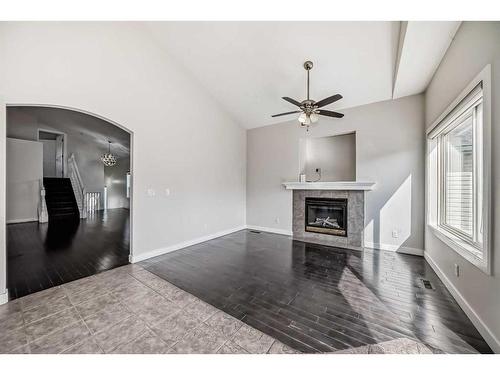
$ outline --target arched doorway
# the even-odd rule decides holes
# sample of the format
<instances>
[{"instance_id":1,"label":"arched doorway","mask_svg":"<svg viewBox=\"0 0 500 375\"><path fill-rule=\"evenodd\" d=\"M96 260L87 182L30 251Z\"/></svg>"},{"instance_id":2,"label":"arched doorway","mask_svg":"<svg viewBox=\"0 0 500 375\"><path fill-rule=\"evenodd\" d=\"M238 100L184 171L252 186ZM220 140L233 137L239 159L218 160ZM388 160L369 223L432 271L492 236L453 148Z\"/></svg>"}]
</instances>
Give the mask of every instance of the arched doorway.
<instances>
[{"instance_id":1,"label":"arched doorway","mask_svg":"<svg viewBox=\"0 0 500 375\"><path fill-rule=\"evenodd\" d=\"M10 300L32 293L127 264L131 253L132 165L132 133L123 127L105 118L77 109L54 106L28 105L7 105L6 142L6 234L7 286Z\"/></svg>"}]
</instances>

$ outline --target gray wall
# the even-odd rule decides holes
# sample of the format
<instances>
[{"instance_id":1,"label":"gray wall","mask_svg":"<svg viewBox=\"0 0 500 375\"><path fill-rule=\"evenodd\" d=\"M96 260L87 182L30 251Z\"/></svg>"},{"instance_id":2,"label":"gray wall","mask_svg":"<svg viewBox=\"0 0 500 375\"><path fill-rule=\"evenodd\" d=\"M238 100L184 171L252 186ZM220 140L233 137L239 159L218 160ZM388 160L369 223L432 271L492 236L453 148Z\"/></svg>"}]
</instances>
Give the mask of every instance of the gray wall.
<instances>
[{"instance_id":1,"label":"gray wall","mask_svg":"<svg viewBox=\"0 0 500 375\"><path fill-rule=\"evenodd\" d=\"M126 180L126 176L130 169L129 160L128 158L117 159L117 164L112 167L104 167L105 186L107 187L107 199L108 209L119 208L129 208L129 198L127 198Z\"/></svg>"},{"instance_id":2,"label":"gray wall","mask_svg":"<svg viewBox=\"0 0 500 375\"><path fill-rule=\"evenodd\" d=\"M360 181L372 181L377 184L375 190L366 194L365 244L396 251L402 247L423 249L424 195L424 96L418 95L391 101L387 101L345 110L345 117L340 120L322 118L318 125L310 129L311 137L327 136L356 132L356 179ZM301 138L305 137L305 130L299 127L297 121L291 121L286 123L249 130L247 136L247 224L290 232L292 227L292 192L284 189L281 183L285 181L296 181L300 170L299 144ZM399 234L397 239L392 237L392 230L397 230Z\"/></svg>"},{"instance_id":3,"label":"gray wall","mask_svg":"<svg viewBox=\"0 0 500 375\"><path fill-rule=\"evenodd\" d=\"M37 116L40 108L18 107L10 107L7 112L7 135L14 138L30 140L36 140L39 129L51 130L66 133L66 159L73 153L86 190L90 192L103 192L104 186L108 185L108 208L129 207L129 202L125 194L125 188L120 188L126 184L125 173L130 170L130 154L120 156L116 167L105 168L100 158L101 153L107 152L107 146L98 143L76 128L63 127L56 124L40 120ZM55 141L49 140L42 140L44 147L50 147L54 155L50 160L44 160L44 177L54 177L56 168L55 161ZM82 122L81 127L83 131L86 127L86 123ZM102 139L107 138L103 134Z\"/></svg>"},{"instance_id":4,"label":"gray wall","mask_svg":"<svg viewBox=\"0 0 500 375\"><path fill-rule=\"evenodd\" d=\"M99 158L103 151L99 144L90 142L77 132L67 132L66 137L66 159L73 153L74 153L82 179L87 191L98 191L102 193L104 185L104 167ZM30 115L29 110L12 107L7 110L7 137L29 140L37 140L38 134L38 129L51 130L61 132L63 130L48 123L40 122L37 117Z\"/></svg>"},{"instance_id":5,"label":"gray wall","mask_svg":"<svg viewBox=\"0 0 500 375\"><path fill-rule=\"evenodd\" d=\"M301 139L300 144L301 173L305 173L307 180L315 181L319 178L318 174L315 172L316 168L321 168L321 181L352 181L356 179L356 142L355 133L342 135L323 137L308 137Z\"/></svg>"},{"instance_id":6,"label":"gray wall","mask_svg":"<svg viewBox=\"0 0 500 375\"><path fill-rule=\"evenodd\" d=\"M496 350L500 352L500 277L498 273L500 269L500 258L498 251L500 236L500 207L496 202L495 194L500 190L500 151L498 147L500 143L500 108L499 104L500 92L500 22L463 22L427 90L425 99L426 105L426 123L429 127L434 121L453 101L479 72L489 63L492 67L492 135L491 139L492 151L492 182L493 202L492 206L493 260L493 276L487 275L461 257L437 238L430 230L426 230L425 243L426 255L430 256L456 290L474 312L477 319L483 322L493 338L488 341ZM454 264L460 265L460 278L454 276Z\"/></svg>"},{"instance_id":7,"label":"gray wall","mask_svg":"<svg viewBox=\"0 0 500 375\"><path fill-rule=\"evenodd\" d=\"M39 141L43 146L43 169L44 177L56 177L56 140L41 140ZM32 141L36 141L35 139Z\"/></svg>"},{"instance_id":8,"label":"gray wall","mask_svg":"<svg viewBox=\"0 0 500 375\"><path fill-rule=\"evenodd\" d=\"M6 147L7 154L6 175L7 185L6 200L7 204L6 207L7 223L12 222L34 221L38 220L38 206L40 194L40 181L43 177L43 151L42 144L37 142L7 138Z\"/></svg>"}]
</instances>

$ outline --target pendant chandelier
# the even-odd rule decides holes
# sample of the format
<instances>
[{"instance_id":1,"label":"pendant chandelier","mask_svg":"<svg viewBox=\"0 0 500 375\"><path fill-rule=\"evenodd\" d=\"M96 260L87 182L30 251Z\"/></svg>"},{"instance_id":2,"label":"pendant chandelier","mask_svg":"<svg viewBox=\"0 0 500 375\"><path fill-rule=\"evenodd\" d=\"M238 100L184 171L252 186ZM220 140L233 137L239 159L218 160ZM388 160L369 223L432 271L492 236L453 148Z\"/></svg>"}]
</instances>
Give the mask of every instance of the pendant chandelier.
<instances>
[{"instance_id":1,"label":"pendant chandelier","mask_svg":"<svg viewBox=\"0 0 500 375\"><path fill-rule=\"evenodd\" d=\"M116 165L117 159L116 161L116 156L111 153L110 150L111 141L108 141L108 153L105 153L101 156L101 160L105 166L111 167L115 165Z\"/></svg>"}]
</instances>

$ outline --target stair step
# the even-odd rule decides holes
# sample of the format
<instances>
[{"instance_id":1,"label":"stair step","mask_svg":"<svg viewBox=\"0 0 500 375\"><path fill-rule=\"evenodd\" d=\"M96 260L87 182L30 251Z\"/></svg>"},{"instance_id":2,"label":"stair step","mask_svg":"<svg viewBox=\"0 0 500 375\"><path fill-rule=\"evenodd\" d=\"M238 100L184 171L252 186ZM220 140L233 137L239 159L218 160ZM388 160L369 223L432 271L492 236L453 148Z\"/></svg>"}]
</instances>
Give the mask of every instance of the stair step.
<instances>
[{"instance_id":1,"label":"stair step","mask_svg":"<svg viewBox=\"0 0 500 375\"><path fill-rule=\"evenodd\" d=\"M66 199L66 198L62 200L54 199L46 199L46 203L52 205L60 205L58 204L67 205L73 205L75 202L72 200Z\"/></svg>"},{"instance_id":2,"label":"stair step","mask_svg":"<svg viewBox=\"0 0 500 375\"><path fill-rule=\"evenodd\" d=\"M68 195L69 196L62 196L58 197L50 196L46 196L46 201L49 202L72 202L70 203L74 202L74 200L72 196Z\"/></svg>"},{"instance_id":3,"label":"stair step","mask_svg":"<svg viewBox=\"0 0 500 375\"><path fill-rule=\"evenodd\" d=\"M79 211L72 186L70 178L44 178L44 185L46 192L45 199L49 216L49 220L58 219L79 219Z\"/></svg>"},{"instance_id":4,"label":"stair step","mask_svg":"<svg viewBox=\"0 0 500 375\"><path fill-rule=\"evenodd\" d=\"M58 211L63 212L70 211L74 211L75 209L75 207L73 206L63 206L59 207L60 206L56 207L52 207L48 210L53 212Z\"/></svg>"},{"instance_id":5,"label":"stair step","mask_svg":"<svg viewBox=\"0 0 500 375\"><path fill-rule=\"evenodd\" d=\"M78 215L74 213L71 213L67 214L54 214L49 216L49 220L59 220L66 219L64 220L73 219L79 219L79 215Z\"/></svg>"},{"instance_id":6,"label":"stair step","mask_svg":"<svg viewBox=\"0 0 500 375\"><path fill-rule=\"evenodd\" d=\"M74 206L74 202L70 201L54 201L49 204L53 207L72 207Z\"/></svg>"}]
</instances>

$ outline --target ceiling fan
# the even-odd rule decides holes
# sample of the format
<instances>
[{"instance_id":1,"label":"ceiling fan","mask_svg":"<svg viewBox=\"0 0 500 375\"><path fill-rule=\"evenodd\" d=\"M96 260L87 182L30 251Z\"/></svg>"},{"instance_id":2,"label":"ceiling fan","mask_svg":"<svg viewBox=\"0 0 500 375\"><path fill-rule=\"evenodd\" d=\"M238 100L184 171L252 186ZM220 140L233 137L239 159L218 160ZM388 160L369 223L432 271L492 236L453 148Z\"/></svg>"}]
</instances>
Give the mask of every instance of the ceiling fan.
<instances>
[{"instance_id":1,"label":"ceiling fan","mask_svg":"<svg viewBox=\"0 0 500 375\"><path fill-rule=\"evenodd\" d=\"M306 126L308 130L310 125L318 121L320 115L337 118L342 118L344 114L332 111L322 109L318 109L342 99L342 95L338 94L331 96L317 102L310 99L309 92L309 72L313 67L313 63L310 61L306 61L303 66L307 72L307 99L300 102L289 97L283 97L283 99L290 103L295 105L300 108L300 110L287 112L274 115L271 117L277 117L291 114L300 113L298 119L302 126Z\"/></svg>"}]
</instances>

